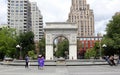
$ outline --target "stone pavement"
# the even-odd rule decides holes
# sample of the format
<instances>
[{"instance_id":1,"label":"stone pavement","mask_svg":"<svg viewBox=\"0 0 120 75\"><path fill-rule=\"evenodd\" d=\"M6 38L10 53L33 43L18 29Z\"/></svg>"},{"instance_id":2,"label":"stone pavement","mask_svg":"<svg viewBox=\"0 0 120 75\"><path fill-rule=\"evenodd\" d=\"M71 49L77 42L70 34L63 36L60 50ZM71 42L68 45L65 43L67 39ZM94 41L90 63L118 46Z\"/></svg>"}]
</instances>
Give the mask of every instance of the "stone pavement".
<instances>
[{"instance_id":1,"label":"stone pavement","mask_svg":"<svg viewBox=\"0 0 120 75\"><path fill-rule=\"evenodd\" d=\"M102 65L98 66L100 65L94 66L46 66L45 65L44 70L38 70L38 67L36 66L30 66L29 69L24 68L24 66L14 66L0 65L0 75L120 75L120 65L116 66Z\"/></svg>"}]
</instances>

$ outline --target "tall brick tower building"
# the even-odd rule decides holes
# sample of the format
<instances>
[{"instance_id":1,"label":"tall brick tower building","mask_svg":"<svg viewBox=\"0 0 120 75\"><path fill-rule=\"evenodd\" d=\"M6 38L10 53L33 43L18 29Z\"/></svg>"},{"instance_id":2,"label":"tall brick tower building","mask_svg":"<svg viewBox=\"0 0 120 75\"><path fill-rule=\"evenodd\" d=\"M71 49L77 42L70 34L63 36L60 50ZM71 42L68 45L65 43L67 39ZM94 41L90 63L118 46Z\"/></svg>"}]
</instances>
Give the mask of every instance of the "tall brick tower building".
<instances>
[{"instance_id":1,"label":"tall brick tower building","mask_svg":"<svg viewBox=\"0 0 120 75\"><path fill-rule=\"evenodd\" d=\"M67 22L72 22L77 23L78 27L78 33L77 31L78 37L82 37L80 36L85 37L90 36L94 36L94 17L93 10L90 9L89 4L86 3L86 0L72 0L72 5L70 9L70 11Z\"/></svg>"}]
</instances>

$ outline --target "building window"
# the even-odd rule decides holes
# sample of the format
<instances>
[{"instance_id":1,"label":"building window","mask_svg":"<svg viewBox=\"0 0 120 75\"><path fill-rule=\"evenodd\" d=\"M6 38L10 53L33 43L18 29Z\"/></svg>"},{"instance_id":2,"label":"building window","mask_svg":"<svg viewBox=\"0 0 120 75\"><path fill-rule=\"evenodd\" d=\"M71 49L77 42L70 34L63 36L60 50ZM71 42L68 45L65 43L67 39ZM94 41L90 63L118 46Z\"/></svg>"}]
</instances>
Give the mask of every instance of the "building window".
<instances>
[{"instance_id":1,"label":"building window","mask_svg":"<svg viewBox=\"0 0 120 75\"><path fill-rule=\"evenodd\" d=\"M19 1L16 1L17 4Z\"/></svg>"},{"instance_id":2,"label":"building window","mask_svg":"<svg viewBox=\"0 0 120 75\"><path fill-rule=\"evenodd\" d=\"M20 10L20 12L23 12L23 10Z\"/></svg>"},{"instance_id":3,"label":"building window","mask_svg":"<svg viewBox=\"0 0 120 75\"><path fill-rule=\"evenodd\" d=\"M81 42L83 39L84 38L80 38Z\"/></svg>"},{"instance_id":4,"label":"building window","mask_svg":"<svg viewBox=\"0 0 120 75\"><path fill-rule=\"evenodd\" d=\"M14 12L14 10L11 10L11 12Z\"/></svg>"},{"instance_id":5,"label":"building window","mask_svg":"<svg viewBox=\"0 0 120 75\"><path fill-rule=\"evenodd\" d=\"M11 25L14 25L14 23L11 23Z\"/></svg>"},{"instance_id":6,"label":"building window","mask_svg":"<svg viewBox=\"0 0 120 75\"><path fill-rule=\"evenodd\" d=\"M23 13L20 13L20 15L23 15Z\"/></svg>"},{"instance_id":7,"label":"building window","mask_svg":"<svg viewBox=\"0 0 120 75\"><path fill-rule=\"evenodd\" d=\"M83 25L83 21L81 21L81 25Z\"/></svg>"},{"instance_id":8,"label":"building window","mask_svg":"<svg viewBox=\"0 0 120 75\"><path fill-rule=\"evenodd\" d=\"M83 16L79 16L82 18L83 18Z\"/></svg>"},{"instance_id":9,"label":"building window","mask_svg":"<svg viewBox=\"0 0 120 75\"><path fill-rule=\"evenodd\" d=\"M25 25L24 28L27 28Z\"/></svg>"},{"instance_id":10,"label":"building window","mask_svg":"<svg viewBox=\"0 0 120 75\"><path fill-rule=\"evenodd\" d=\"M20 3L23 3L23 1L20 1Z\"/></svg>"},{"instance_id":11,"label":"building window","mask_svg":"<svg viewBox=\"0 0 120 75\"><path fill-rule=\"evenodd\" d=\"M16 4L16 6L19 6L19 4Z\"/></svg>"},{"instance_id":12,"label":"building window","mask_svg":"<svg viewBox=\"0 0 120 75\"><path fill-rule=\"evenodd\" d=\"M14 3L14 1L11 1L11 3Z\"/></svg>"},{"instance_id":13,"label":"building window","mask_svg":"<svg viewBox=\"0 0 120 75\"><path fill-rule=\"evenodd\" d=\"M14 6L14 4L11 4L11 6Z\"/></svg>"},{"instance_id":14,"label":"building window","mask_svg":"<svg viewBox=\"0 0 120 75\"><path fill-rule=\"evenodd\" d=\"M15 8L18 9L18 7Z\"/></svg>"},{"instance_id":15,"label":"building window","mask_svg":"<svg viewBox=\"0 0 120 75\"><path fill-rule=\"evenodd\" d=\"M20 9L23 9L23 6L20 6Z\"/></svg>"},{"instance_id":16,"label":"building window","mask_svg":"<svg viewBox=\"0 0 120 75\"><path fill-rule=\"evenodd\" d=\"M88 48L88 41L86 41L86 48Z\"/></svg>"},{"instance_id":17,"label":"building window","mask_svg":"<svg viewBox=\"0 0 120 75\"><path fill-rule=\"evenodd\" d=\"M82 41L82 48L84 48L84 41Z\"/></svg>"},{"instance_id":18,"label":"building window","mask_svg":"<svg viewBox=\"0 0 120 75\"><path fill-rule=\"evenodd\" d=\"M81 4L81 1L79 0L79 4Z\"/></svg>"},{"instance_id":19,"label":"building window","mask_svg":"<svg viewBox=\"0 0 120 75\"><path fill-rule=\"evenodd\" d=\"M20 4L20 6L23 6L23 4Z\"/></svg>"},{"instance_id":20,"label":"building window","mask_svg":"<svg viewBox=\"0 0 120 75\"><path fill-rule=\"evenodd\" d=\"M90 41L90 47L92 47L92 41Z\"/></svg>"},{"instance_id":21,"label":"building window","mask_svg":"<svg viewBox=\"0 0 120 75\"><path fill-rule=\"evenodd\" d=\"M17 15L18 15L18 13L14 14Z\"/></svg>"},{"instance_id":22,"label":"building window","mask_svg":"<svg viewBox=\"0 0 120 75\"><path fill-rule=\"evenodd\" d=\"M14 9L14 7L11 7L11 9Z\"/></svg>"},{"instance_id":23,"label":"building window","mask_svg":"<svg viewBox=\"0 0 120 75\"><path fill-rule=\"evenodd\" d=\"M23 20L20 20L21 23Z\"/></svg>"},{"instance_id":24,"label":"building window","mask_svg":"<svg viewBox=\"0 0 120 75\"><path fill-rule=\"evenodd\" d=\"M87 39L90 40L90 38Z\"/></svg>"},{"instance_id":25,"label":"building window","mask_svg":"<svg viewBox=\"0 0 120 75\"><path fill-rule=\"evenodd\" d=\"M18 10L15 11L18 12Z\"/></svg>"},{"instance_id":26,"label":"building window","mask_svg":"<svg viewBox=\"0 0 120 75\"><path fill-rule=\"evenodd\" d=\"M24 6L27 6L27 4L24 4Z\"/></svg>"}]
</instances>

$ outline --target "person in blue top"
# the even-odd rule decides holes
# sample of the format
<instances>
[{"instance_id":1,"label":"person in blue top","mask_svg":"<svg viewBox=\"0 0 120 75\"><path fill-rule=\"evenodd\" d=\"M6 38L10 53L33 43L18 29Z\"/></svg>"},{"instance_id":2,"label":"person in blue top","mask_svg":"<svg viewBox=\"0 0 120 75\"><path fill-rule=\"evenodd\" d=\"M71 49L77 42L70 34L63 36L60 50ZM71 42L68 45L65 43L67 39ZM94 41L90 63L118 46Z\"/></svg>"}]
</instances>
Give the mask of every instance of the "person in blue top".
<instances>
[{"instance_id":1,"label":"person in blue top","mask_svg":"<svg viewBox=\"0 0 120 75\"><path fill-rule=\"evenodd\" d=\"M43 69L44 65L44 57L42 55L41 60L41 69Z\"/></svg>"}]
</instances>

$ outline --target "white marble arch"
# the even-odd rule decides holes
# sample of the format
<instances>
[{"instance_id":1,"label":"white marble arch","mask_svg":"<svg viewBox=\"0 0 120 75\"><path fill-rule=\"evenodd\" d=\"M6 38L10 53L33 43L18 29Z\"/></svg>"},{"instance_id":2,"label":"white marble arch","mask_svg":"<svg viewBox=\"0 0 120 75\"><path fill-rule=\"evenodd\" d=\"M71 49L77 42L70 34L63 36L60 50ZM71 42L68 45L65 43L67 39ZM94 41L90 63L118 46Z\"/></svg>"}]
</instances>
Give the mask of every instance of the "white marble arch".
<instances>
[{"instance_id":1,"label":"white marble arch","mask_svg":"<svg viewBox=\"0 0 120 75\"><path fill-rule=\"evenodd\" d=\"M46 42L46 47L45 56L46 54L45 59L48 60L53 60L54 59L53 56L53 42L56 37L63 36L68 39L69 43L69 59L72 60L77 60L77 25L74 23L59 22L47 22L45 27L44 27Z\"/></svg>"}]
</instances>

